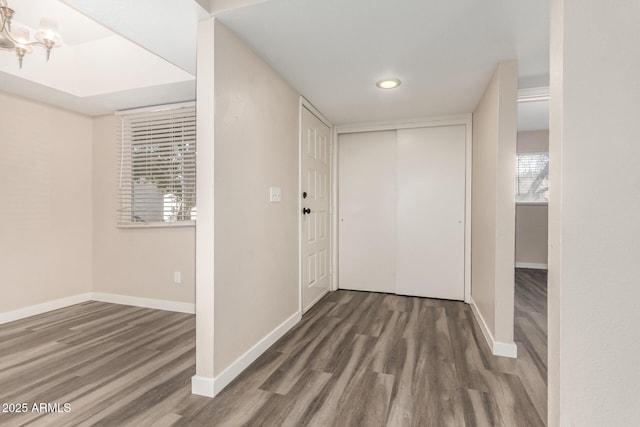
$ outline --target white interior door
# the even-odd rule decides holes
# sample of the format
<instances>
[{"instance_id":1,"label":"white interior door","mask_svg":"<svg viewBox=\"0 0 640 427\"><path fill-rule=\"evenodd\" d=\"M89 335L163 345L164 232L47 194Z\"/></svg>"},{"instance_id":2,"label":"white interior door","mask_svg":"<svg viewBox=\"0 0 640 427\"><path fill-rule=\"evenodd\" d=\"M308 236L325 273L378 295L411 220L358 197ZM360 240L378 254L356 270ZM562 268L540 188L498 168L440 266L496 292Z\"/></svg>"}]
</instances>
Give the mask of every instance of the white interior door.
<instances>
[{"instance_id":1,"label":"white interior door","mask_svg":"<svg viewBox=\"0 0 640 427\"><path fill-rule=\"evenodd\" d=\"M373 132L345 134L339 136L339 189L338 193L339 219L339 285L341 289L362 290L395 293L395 256L396 214L396 131Z\"/></svg>"},{"instance_id":2,"label":"white interior door","mask_svg":"<svg viewBox=\"0 0 640 427\"><path fill-rule=\"evenodd\" d=\"M302 154L301 165L302 217L301 238L302 302L303 311L307 311L323 295L328 291L330 286L329 257L330 242L329 235L329 207L330 147L330 128L306 108L302 109L302 135L301 146Z\"/></svg>"},{"instance_id":3,"label":"white interior door","mask_svg":"<svg viewBox=\"0 0 640 427\"><path fill-rule=\"evenodd\" d=\"M458 300L464 300L466 145L466 125L455 125L386 131L343 134L338 139L339 230L339 288L351 289Z\"/></svg>"},{"instance_id":4,"label":"white interior door","mask_svg":"<svg viewBox=\"0 0 640 427\"><path fill-rule=\"evenodd\" d=\"M397 225L396 290L398 294L457 300L464 300L464 241L465 185L465 141L466 129L464 125L397 130Z\"/></svg>"}]
</instances>

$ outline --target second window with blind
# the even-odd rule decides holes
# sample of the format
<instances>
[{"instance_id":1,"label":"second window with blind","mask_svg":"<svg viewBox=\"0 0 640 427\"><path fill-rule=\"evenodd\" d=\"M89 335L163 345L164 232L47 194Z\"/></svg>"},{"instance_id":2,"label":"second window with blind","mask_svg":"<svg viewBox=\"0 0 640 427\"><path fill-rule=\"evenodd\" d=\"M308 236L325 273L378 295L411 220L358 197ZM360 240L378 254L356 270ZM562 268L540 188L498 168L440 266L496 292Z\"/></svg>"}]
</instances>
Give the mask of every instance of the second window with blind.
<instances>
[{"instance_id":1,"label":"second window with blind","mask_svg":"<svg viewBox=\"0 0 640 427\"><path fill-rule=\"evenodd\" d=\"M523 203L537 203L544 204L548 202L549 180L549 156L548 152L538 152L536 153L518 153L516 167L516 202Z\"/></svg>"},{"instance_id":2,"label":"second window with blind","mask_svg":"<svg viewBox=\"0 0 640 427\"><path fill-rule=\"evenodd\" d=\"M191 103L120 112L116 114L118 118L119 152L118 201L117 224L123 226L183 225L193 224L196 219L196 128L195 105Z\"/></svg>"}]
</instances>

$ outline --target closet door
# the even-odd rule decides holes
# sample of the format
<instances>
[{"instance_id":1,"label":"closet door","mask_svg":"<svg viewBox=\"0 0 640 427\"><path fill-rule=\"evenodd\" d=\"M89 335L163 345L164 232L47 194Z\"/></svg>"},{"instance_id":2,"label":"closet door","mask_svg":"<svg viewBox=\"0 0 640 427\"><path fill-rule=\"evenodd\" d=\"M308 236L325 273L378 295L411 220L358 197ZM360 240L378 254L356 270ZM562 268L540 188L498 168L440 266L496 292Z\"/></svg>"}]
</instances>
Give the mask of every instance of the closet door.
<instances>
[{"instance_id":1,"label":"closet door","mask_svg":"<svg viewBox=\"0 0 640 427\"><path fill-rule=\"evenodd\" d=\"M339 135L338 150L339 197L338 204L339 226L339 288L345 289L395 293L396 197L396 131L382 131L347 134Z\"/></svg>"},{"instance_id":2,"label":"closet door","mask_svg":"<svg viewBox=\"0 0 640 427\"><path fill-rule=\"evenodd\" d=\"M398 294L457 300L464 300L465 151L465 125L447 126L397 130L397 145L396 288Z\"/></svg>"}]
</instances>

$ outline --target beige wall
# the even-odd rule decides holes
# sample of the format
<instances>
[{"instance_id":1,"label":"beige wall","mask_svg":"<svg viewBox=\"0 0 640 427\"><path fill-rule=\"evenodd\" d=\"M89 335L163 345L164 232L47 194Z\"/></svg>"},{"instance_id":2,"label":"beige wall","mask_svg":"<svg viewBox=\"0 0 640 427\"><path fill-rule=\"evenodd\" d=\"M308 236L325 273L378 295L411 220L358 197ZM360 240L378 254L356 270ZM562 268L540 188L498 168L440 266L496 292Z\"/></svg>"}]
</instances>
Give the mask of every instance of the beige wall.
<instances>
[{"instance_id":1,"label":"beige wall","mask_svg":"<svg viewBox=\"0 0 640 427\"><path fill-rule=\"evenodd\" d=\"M16 97L0 93L0 126L2 130L0 164L0 180L5 206L0 212L1 260L5 278L2 282L4 296L0 300L0 313L6 312L74 295L97 292L189 303L194 303L195 237L194 227L139 229L115 229L117 165L116 116L107 116L94 119ZM173 283L175 270L182 273L182 284Z\"/></svg>"},{"instance_id":2,"label":"beige wall","mask_svg":"<svg viewBox=\"0 0 640 427\"><path fill-rule=\"evenodd\" d=\"M158 299L179 302L194 303L195 285L195 227L148 228L116 228L117 172L117 141L116 136L117 118L113 115L93 119L93 291L144 298ZM174 284L174 275L177 271L181 272L181 284Z\"/></svg>"},{"instance_id":3,"label":"beige wall","mask_svg":"<svg viewBox=\"0 0 640 427\"><path fill-rule=\"evenodd\" d=\"M603 2L599 0L551 0L550 170L549 235L549 426L637 426L640 418L640 370L637 363L640 350L640 309L640 282L637 265L640 258L640 167L640 128L637 124L640 113L640 97L638 41L640 37L640 7L636 1Z\"/></svg>"},{"instance_id":4,"label":"beige wall","mask_svg":"<svg viewBox=\"0 0 640 427\"><path fill-rule=\"evenodd\" d=\"M537 130L535 131L523 131L517 133L517 153L533 153L548 152L549 148L549 130Z\"/></svg>"},{"instance_id":5,"label":"beige wall","mask_svg":"<svg viewBox=\"0 0 640 427\"><path fill-rule=\"evenodd\" d=\"M519 204L516 208L516 266L520 266L530 264L534 264L539 267L547 265L548 229L548 210L546 205L535 205ZM518 153L531 153L548 152L548 136L549 134L547 130L518 132L517 149Z\"/></svg>"},{"instance_id":6,"label":"beige wall","mask_svg":"<svg viewBox=\"0 0 640 427\"><path fill-rule=\"evenodd\" d=\"M0 306L0 313L91 291L92 203L91 195L92 123L90 118L9 95L0 92L0 193L3 197L0 212L0 268L2 272Z\"/></svg>"},{"instance_id":7,"label":"beige wall","mask_svg":"<svg viewBox=\"0 0 640 427\"><path fill-rule=\"evenodd\" d=\"M215 330L214 363L216 375L279 325L299 310L298 260L298 157L299 97L293 89L223 25L215 23L215 134L214 138L215 160ZM269 185L282 187L282 203L269 203Z\"/></svg>"},{"instance_id":8,"label":"beige wall","mask_svg":"<svg viewBox=\"0 0 640 427\"><path fill-rule=\"evenodd\" d=\"M516 240L515 259L517 267L530 268L545 268L547 265L548 231L548 207L545 205L518 205L516 208Z\"/></svg>"},{"instance_id":9,"label":"beige wall","mask_svg":"<svg viewBox=\"0 0 640 427\"><path fill-rule=\"evenodd\" d=\"M511 61L500 64L473 114L472 231L472 265L471 278L472 298L496 341L509 344L513 343L514 279L515 215L515 172L517 105L517 62Z\"/></svg>"}]
</instances>

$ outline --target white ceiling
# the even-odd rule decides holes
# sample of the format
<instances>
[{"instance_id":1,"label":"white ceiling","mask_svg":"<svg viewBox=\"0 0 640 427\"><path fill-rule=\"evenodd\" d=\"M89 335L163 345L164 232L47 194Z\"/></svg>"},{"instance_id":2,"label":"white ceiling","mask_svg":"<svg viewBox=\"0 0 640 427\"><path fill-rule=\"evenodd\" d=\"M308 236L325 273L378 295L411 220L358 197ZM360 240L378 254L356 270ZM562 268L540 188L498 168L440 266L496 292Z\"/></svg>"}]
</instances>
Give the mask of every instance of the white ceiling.
<instances>
[{"instance_id":1,"label":"white ceiling","mask_svg":"<svg viewBox=\"0 0 640 427\"><path fill-rule=\"evenodd\" d=\"M520 87L546 86L548 82L548 2L525 0L267 0L256 4L222 12L215 16L234 31L274 68L336 124L472 112L498 61L516 58L520 61ZM91 115L105 114L115 110L195 99L196 23L209 15L195 0L60 0L12 0L10 6L17 10L16 20L36 29L42 16L59 21L65 47L55 50L50 63L45 63L40 51L26 58L23 70L18 70L14 54L0 51L0 89ZM527 105L518 112L521 126L536 127L545 120L539 109ZM388 77L401 78L402 84L397 90L383 91L375 87L375 81Z\"/></svg>"},{"instance_id":2,"label":"white ceiling","mask_svg":"<svg viewBox=\"0 0 640 427\"><path fill-rule=\"evenodd\" d=\"M108 0L104 1L88 0L61 0L87 16L91 17L106 27L136 43L195 76L196 66L197 23L201 20L208 18L209 14L194 0Z\"/></svg>"},{"instance_id":3,"label":"white ceiling","mask_svg":"<svg viewBox=\"0 0 640 427\"><path fill-rule=\"evenodd\" d=\"M96 7L91 18L68 5L56 0L11 0L9 6L15 10L14 22L37 30L41 17L57 21L64 45L53 50L50 62L45 62L43 49L35 48L33 53L25 57L23 68L19 69L14 52L0 52L0 89L12 93L90 115L98 115L129 108L190 100L195 99L195 73L196 33L198 20L209 15L193 0L173 0L169 9L169 0L139 0L128 5L113 1L93 2L111 8L107 17L100 15L104 8ZM170 17L176 18L175 25L188 30L179 32L164 31ZM110 22L125 34L135 36L126 38L97 22ZM172 42L165 46L161 37L153 36L161 33L170 35ZM65 3L86 6L82 0L70 0ZM151 36L156 41L149 46L144 44ZM134 38L142 32L145 36L141 42ZM120 15L134 19L112 19Z\"/></svg>"},{"instance_id":4,"label":"white ceiling","mask_svg":"<svg viewBox=\"0 0 640 427\"><path fill-rule=\"evenodd\" d=\"M63 41L66 46L74 46L106 37L113 36L112 32L84 16L70 11L68 7L58 1L44 0L9 0L9 6L15 10L14 21L21 23L33 29L38 29L41 18L50 18L55 20L61 27L61 29L64 33Z\"/></svg>"},{"instance_id":5,"label":"white ceiling","mask_svg":"<svg viewBox=\"0 0 640 427\"><path fill-rule=\"evenodd\" d=\"M498 62L514 58L519 60L520 87L546 86L548 82L549 32L548 1L514 0L458 0L454 1L416 0L271 0L219 13L216 17L238 35L335 124L340 124L471 112L482 94ZM375 82L383 78L400 78L403 84L397 89L384 91L375 87Z\"/></svg>"}]
</instances>

